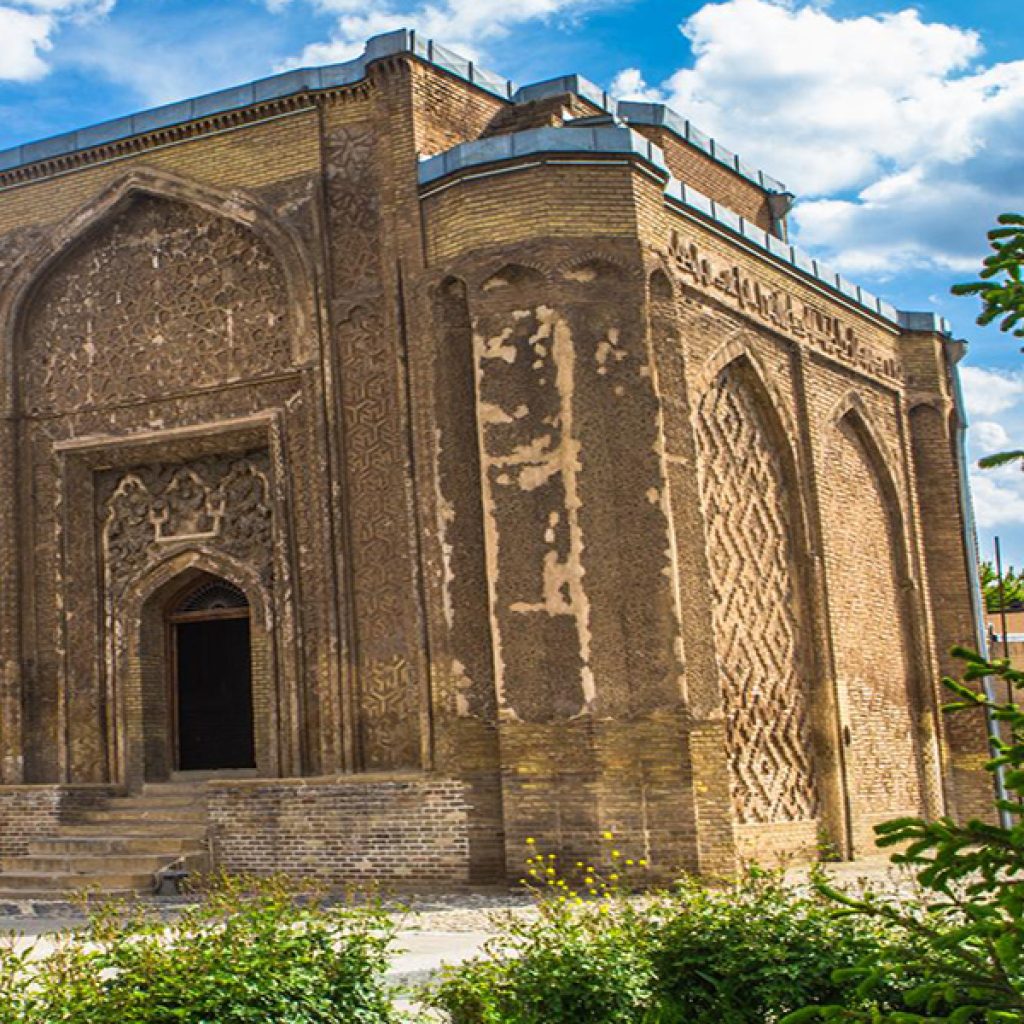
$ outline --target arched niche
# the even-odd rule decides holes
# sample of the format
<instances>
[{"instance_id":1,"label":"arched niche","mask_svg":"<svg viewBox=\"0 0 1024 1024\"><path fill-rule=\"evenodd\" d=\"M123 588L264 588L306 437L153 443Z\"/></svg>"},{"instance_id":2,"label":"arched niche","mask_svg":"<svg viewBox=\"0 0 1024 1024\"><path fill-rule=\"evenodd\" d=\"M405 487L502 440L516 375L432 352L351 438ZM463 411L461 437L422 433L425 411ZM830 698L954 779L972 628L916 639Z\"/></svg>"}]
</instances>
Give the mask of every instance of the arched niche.
<instances>
[{"instance_id":1,"label":"arched niche","mask_svg":"<svg viewBox=\"0 0 1024 1024\"><path fill-rule=\"evenodd\" d=\"M823 529L825 563L836 677L842 718L854 852L864 852L873 847L873 826L883 819L922 812L924 797L919 722L922 711L918 658L910 618L909 565L899 493L880 446L859 405L850 405L833 423L822 463Z\"/></svg>"},{"instance_id":2,"label":"arched niche","mask_svg":"<svg viewBox=\"0 0 1024 1024\"><path fill-rule=\"evenodd\" d=\"M438 480L442 501L439 507L439 533L442 540L442 581L444 608L451 633L451 684L447 711L461 717L493 718L495 708L494 669L490 622L486 612L490 603L485 569L486 561L481 486L481 467L472 320L466 284L459 278L450 275L437 286L432 295L437 344L434 360Z\"/></svg>"},{"instance_id":3,"label":"arched niche","mask_svg":"<svg viewBox=\"0 0 1024 1024\"><path fill-rule=\"evenodd\" d=\"M713 623L723 691L734 820L741 825L762 825L785 822L813 822L820 810L811 742L808 684L812 669L805 588L801 566L806 550L794 457L767 389L750 358L742 353L720 367L697 400L695 415L699 475L713 597Z\"/></svg>"}]
</instances>

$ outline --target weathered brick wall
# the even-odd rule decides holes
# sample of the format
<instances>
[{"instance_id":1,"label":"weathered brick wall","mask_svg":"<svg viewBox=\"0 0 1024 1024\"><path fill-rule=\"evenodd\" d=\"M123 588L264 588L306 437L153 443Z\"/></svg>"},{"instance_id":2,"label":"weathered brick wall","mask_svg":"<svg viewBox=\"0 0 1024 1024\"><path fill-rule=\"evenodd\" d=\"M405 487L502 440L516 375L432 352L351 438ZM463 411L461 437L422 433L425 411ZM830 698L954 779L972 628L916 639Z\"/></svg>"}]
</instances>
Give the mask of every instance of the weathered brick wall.
<instances>
[{"instance_id":1,"label":"weathered brick wall","mask_svg":"<svg viewBox=\"0 0 1024 1024\"><path fill-rule=\"evenodd\" d=\"M372 880L385 885L459 885L469 880L468 802L465 784L454 779L417 776L401 777L352 777L240 781L208 784L208 817L216 866L230 872L282 873L313 877L330 884Z\"/></svg>"},{"instance_id":2,"label":"weathered brick wall","mask_svg":"<svg viewBox=\"0 0 1024 1024\"><path fill-rule=\"evenodd\" d=\"M582 247L595 244L599 237L634 236L636 229L636 214L631 195L632 174L626 167L579 166L544 166L529 173L516 171L473 185L454 187L427 197L423 203L429 263L441 267L467 250L529 241L538 237L557 237L573 239Z\"/></svg>"},{"instance_id":3,"label":"weathered brick wall","mask_svg":"<svg viewBox=\"0 0 1024 1024\"><path fill-rule=\"evenodd\" d=\"M615 674L595 675L589 652L612 640L611 609L627 622L628 573L619 574L619 588L600 589L586 568L578 587L555 498L553 484L575 476L574 502L584 492L594 436L582 427L606 415L633 439L657 423L663 475L601 464L601 492L590 492L567 521L585 524L595 505L615 503L619 536L634 545L634 574L644 575L646 544L671 523L670 561L677 594L673 614L652 632L632 622L631 638L672 630L687 673L681 687L692 716L680 728L679 750L687 750L686 801L664 810L678 825L697 823L689 855L708 869L727 869L736 854L814 856L820 836L844 851L869 846L871 824L894 813L941 807L933 625L923 597L921 530L903 395L909 381L898 329L722 234L667 209L657 185L621 166L538 167L461 181L424 198L428 260L482 282L487 299L469 298L478 337L478 417L499 696L513 708L500 733L508 852L530 827L578 851L631 786L625 782L603 794L602 740L583 720L603 706L626 747L642 733L624 728L631 711L602 695L616 692ZM627 315L602 350L608 382L616 385L620 409L601 412L602 391L588 387L591 334L569 331L574 353L561 405L543 399L556 375L548 366L569 293L559 278L561 253L575 251L580 266L637 232L662 259L648 290L653 361L639 363L641 378L654 373L662 408L652 412L633 379ZM778 423L744 430L726 415L721 435L736 444L736 473L775 466L761 482L729 488L716 472L695 480L694 411L702 401L723 412L713 387L719 374L744 359L755 384L755 405ZM720 821L728 767L760 801ZM532 593L531 571L564 586L558 600L508 599L504 593ZM535 641L562 628L564 637L523 644L504 608L521 617L546 610L529 636ZM637 691L664 685L664 668L653 660L627 673ZM649 737L631 749L668 772L672 757ZM640 489L662 521L628 512L630 488ZM554 724L581 692L595 695L567 728ZM874 460L849 432L859 423L882 446ZM584 551L597 542L611 567L612 540L581 530ZM706 642L710 633L736 639L749 665L724 643L716 654ZM619 298L609 278L604 301L626 310L634 299ZM510 486L525 469L538 475L522 495ZM643 842L643 824L624 816L629 841ZM779 728L806 700L806 723ZM738 672L731 703L722 696L722 679ZM568 621L579 599L587 605L578 631ZM731 545L736 566L710 571ZM549 523L547 547L526 523ZM778 593L762 594L759 588L775 573ZM532 390L519 381L531 368L539 376ZM564 754L555 764L545 751L556 745ZM589 318L604 332L604 309ZM965 594L962 573L949 585ZM504 302L512 316L491 316Z\"/></svg>"},{"instance_id":4,"label":"weathered brick wall","mask_svg":"<svg viewBox=\"0 0 1024 1024\"><path fill-rule=\"evenodd\" d=\"M766 193L751 181L681 139L673 132L661 126L633 124L634 130L650 139L662 149L669 169L674 177L767 231L772 229L772 219Z\"/></svg>"},{"instance_id":5,"label":"weathered brick wall","mask_svg":"<svg viewBox=\"0 0 1024 1024\"><path fill-rule=\"evenodd\" d=\"M66 821L78 811L86 808L103 806L114 792L111 787L53 785L55 786L0 786L0 857L14 857L24 855L31 840L53 836L61 823Z\"/></svg>"},{"instance_id":6,"label":"weathered brick wall","mask_svg":"<svg viewBox=\"0 0 1024 1024\"><path fill-rule=\"evenodd\" d=\"M816 822L804 820L753 825L739 825L736 830L737 856L743 861L770 867L817 860L827 851L823 847L823 842L827 843Z\"/></svg>"},{"instance_id":7,"label":"weathered brick wall","mask_svg":"<svg viewBox=\"0 0 1024 1024\"><path fill-rule=\"evenodd\" d=\"M494 95L468 87L466 83L443 72L412 62L411 67L412 82L411 101L412 126L415 131L417 153L424 156L434 155L462 142L477 138L486 133L488 126L509 109L508 105Z\"/></svg>"},{"instance_id":8,"label":"weathered brick wall","mask_svg":"<svg viewBox=\"0 0 1024 1024\"><path fill-rule=\"evenodd\" d=\"M0 580L0 770L9 781L116 778L147 742L158 776L168 715L156 695L167 670L162 601L185 571L231 572L231 561L184 541L103 629L95 478L101 472L265 450L267 489L253 507L276 525L242 588L266 613L253 650L261 771L317 779L213 784L210 797L223 864L231 869L294 870L345 882L370 869L392 881L483 881L518 868L525 836L588 857L606 828L661 869L729 870L747 852L809 854L821 829L843 849L850 826L862 840L873 813L936 804L931 777L948 768L935 738L935 651L966 629L962 565L954 564L949 457L941 431L907 422L909 398L947 401L936 353L909 367L907 341L896 328L707 223L667 207L659 180L619 157L551 160L418 189L416 158L491 132L561 119L561 99L521 109L401 55L374 63L363 83L113 145L34 172L1 174L0 276L15 275L27 296L71 257L99 267L102 289L131 276L91 245L130 224L141 195L185 206L197 238L252 231L247 260L211 257L179 272L180 307L211 315L224 265L245 266L251 295L288 278L262 313L264 323L294 326L279 362L247 376L225 348L155 388L128 337L149 331L142 317L95 326L119 372L89 385L89 401L42 417L7 398L3 411L25 419L0 437L0 466L22 485L0 488L0 559L21 557L20 592ZM654 128L677 176L766 227L761 190ZM70 336L79 304L65 302L14 364L45 390L49 336ZM981 806L976 743L946 732L963 806ZM11 815L41 828L59 813L49 787L37 797L10 797ZM851 767L871 760L896 733L901 749L858 795ZM879 441L885 457L866 461L842 424L848 412ZM883 679L858 654L869 631L897 678ZM742 364L745 389L727 410L720 375ZM343 777L328 773L422 769L446 775ZM106 393L137 378L149 381L139 394ZM107 704L123 669L128 699ZM737 800L737 780L761 797ZM122 744L108 744L107 714Z\"/></svg>"}]
</instances>

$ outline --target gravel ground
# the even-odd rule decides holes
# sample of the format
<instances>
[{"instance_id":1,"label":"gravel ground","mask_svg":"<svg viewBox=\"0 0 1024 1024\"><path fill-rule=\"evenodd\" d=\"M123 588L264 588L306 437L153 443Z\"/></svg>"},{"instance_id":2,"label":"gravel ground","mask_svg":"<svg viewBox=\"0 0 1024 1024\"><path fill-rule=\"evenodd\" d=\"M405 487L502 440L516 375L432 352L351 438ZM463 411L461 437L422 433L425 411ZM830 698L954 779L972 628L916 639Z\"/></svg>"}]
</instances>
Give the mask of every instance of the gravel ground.
<instances>
[{"instance_id":1,"label":"gravel ground","mask_svg":"<svg viewBox=\"0 0 1024 1024\"><path fill-rule=\"evenodd\" d=\"M452 933L493 931L496 921L507 915L528 916L535 913L529 893L521 889L508 890L495 888L486 890L403 894L388 901L403 931L427 930ZM0 902L0 932L17 932L28 935L57 931L73 926L84 919L83 906L72 901L26 900ZM892 866L886 858L873 858L856 861L825 864L826 871L843 887L859 890L868 885L895 892L904 891L913 884L908 875ZM186 898L148 900L155 912L171 916L190 901ZM808 878L808 867L794 867L786 871L787 880L798 883Z\"/></svg>"}]
</instances>

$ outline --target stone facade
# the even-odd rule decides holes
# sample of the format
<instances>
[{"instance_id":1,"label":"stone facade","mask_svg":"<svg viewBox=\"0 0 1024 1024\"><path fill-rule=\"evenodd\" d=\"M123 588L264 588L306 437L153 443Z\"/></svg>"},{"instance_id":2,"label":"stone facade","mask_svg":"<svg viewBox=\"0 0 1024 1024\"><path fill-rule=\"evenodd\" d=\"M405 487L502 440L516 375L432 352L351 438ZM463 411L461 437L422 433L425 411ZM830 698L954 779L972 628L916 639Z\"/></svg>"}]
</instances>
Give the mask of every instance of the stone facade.
<instances>
[{"instance_id":1,"label":"stone facade","mask_svg":"<svg viewBox=\"0 0 1024 1024\"><path fill-rule=\"evenodd\" d=\"M905 317L793 251L784 240L785 192L665 112L625 103L613 123L607 99L574 78L513 91L407 32L372 41L363 59L294 84L286 77L0 157L0 403L0 814L14 847L78 792L130 791L177 776L184 711L181 623L245 617L253 762L223 765L250 778L209 781L211 836L226 866L468 884L517 874L527 835L570 856L591 856L604 829L663 871L730 869L740 856L811 855L823 837L846 855L867 851L875 822L901 813L984 812L983 723L948 724L939 714L942 651L975 637L955 436L954 347L933 317ZM189 611L214 582L230 586L238 606Z\"/></svg>"}]
</instances>

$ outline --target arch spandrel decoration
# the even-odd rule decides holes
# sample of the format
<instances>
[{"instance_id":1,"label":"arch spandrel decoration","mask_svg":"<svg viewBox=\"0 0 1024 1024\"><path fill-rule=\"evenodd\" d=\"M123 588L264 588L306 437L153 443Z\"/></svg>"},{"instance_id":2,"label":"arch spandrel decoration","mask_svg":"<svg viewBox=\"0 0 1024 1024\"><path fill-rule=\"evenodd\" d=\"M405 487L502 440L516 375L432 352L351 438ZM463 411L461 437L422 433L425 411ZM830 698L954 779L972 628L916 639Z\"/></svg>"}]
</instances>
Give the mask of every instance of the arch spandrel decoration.
<instances>
[{"instance_id":1,"label":"arch spandrel decoration","mask_svg":"<svg viewBox=\"0 0 1024 1024\"><path fill-rule=\"evenodd\" d=\"M270 246L246 226L180 200L138 193L73 245L48 270L33 291L22 328L21 374L22 408L27 413L58 413L153 398L281 372L291 364L291 314L286 274Z\"/></svg>"},{"instance_id":2,"label":"arch spandrel decoration","mask_svg":"<svg viewBox=\"0 0 1024 1024\"><path fill-rule=\"evenodd\" d=\"M811 752L805 686L808 661L791 492L780 426L772 430L753 366L742 357L722 368L700 398L696 411L699 468L713 595L713 618L718 659L722 674L734 815L741 825L815 818L818 808Z\"/></svg>"}]
</instances>

